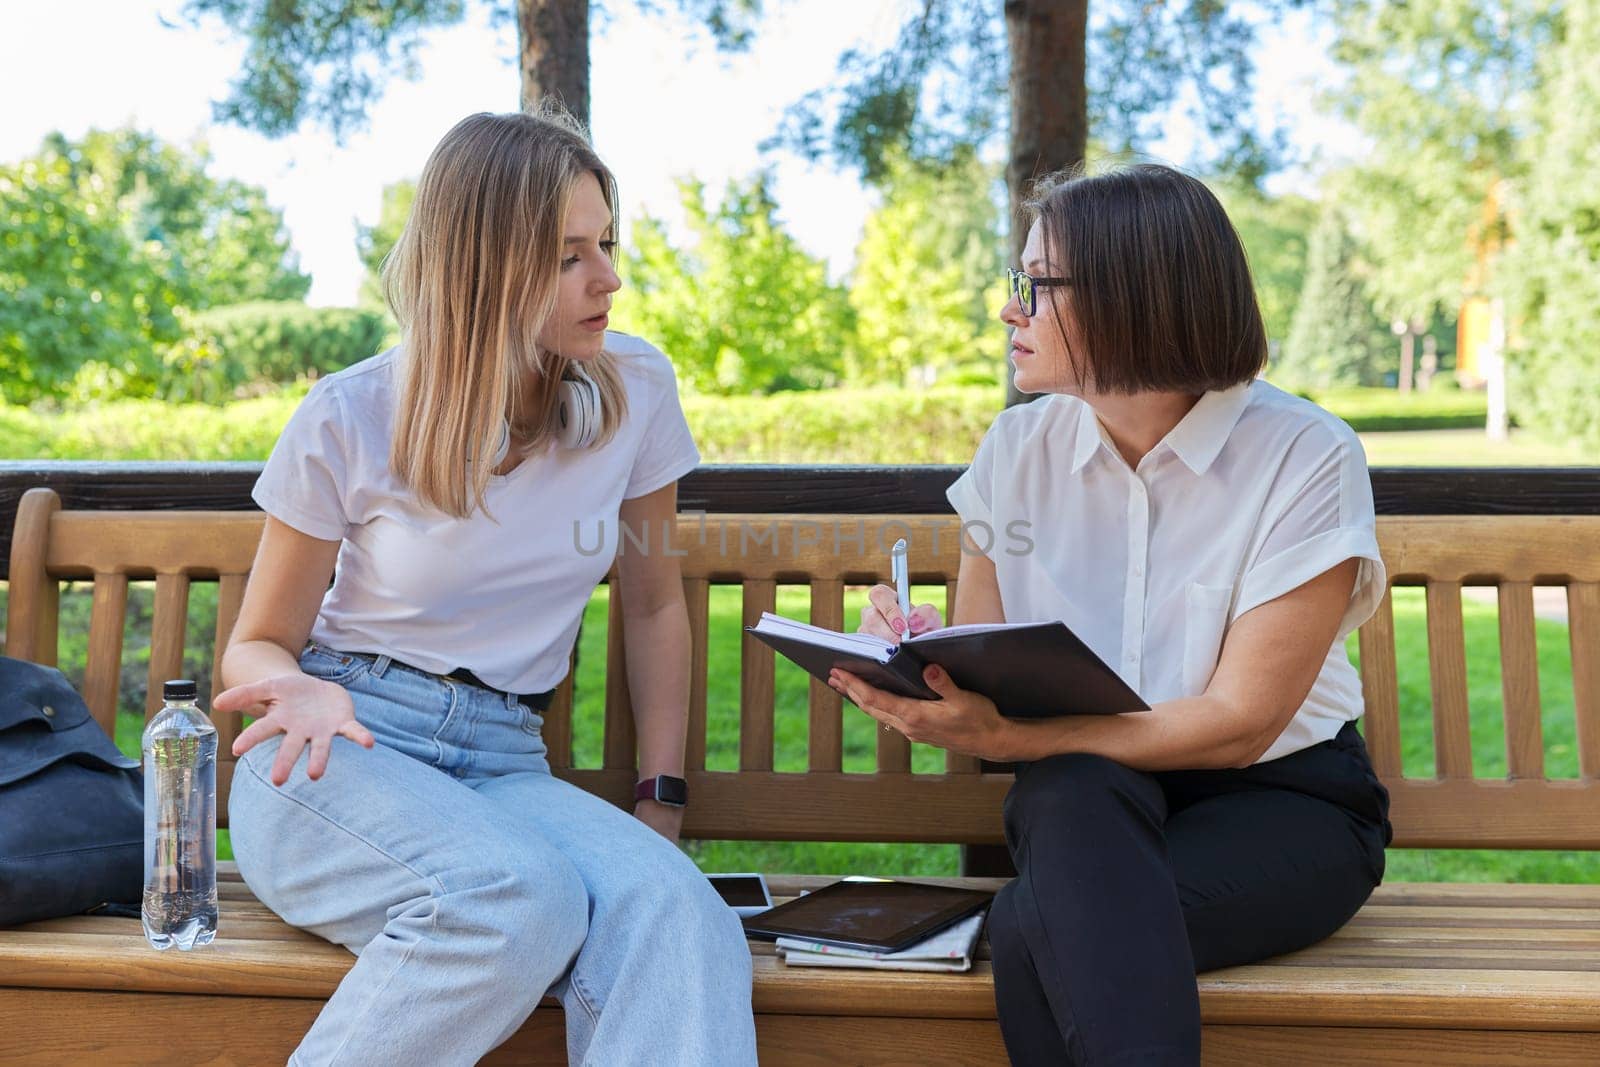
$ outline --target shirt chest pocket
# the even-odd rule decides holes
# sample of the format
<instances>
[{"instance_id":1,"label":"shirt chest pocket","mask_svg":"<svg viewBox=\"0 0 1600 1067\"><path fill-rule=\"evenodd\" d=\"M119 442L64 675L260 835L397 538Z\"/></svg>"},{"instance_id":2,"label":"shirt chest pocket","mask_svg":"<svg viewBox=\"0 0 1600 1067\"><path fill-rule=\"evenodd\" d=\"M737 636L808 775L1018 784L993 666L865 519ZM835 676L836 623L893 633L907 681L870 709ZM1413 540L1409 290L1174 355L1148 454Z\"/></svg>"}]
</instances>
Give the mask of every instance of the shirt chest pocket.
<instances>
[{"instance_id":1,"label":"shirt chest pocket","mask_svg":"<svg viewBox=\"0 0 1600 1067\"><path fill-rule=\"evenodd\" d=\"M1188 586L1186 593L1182 667L1182 692L1184 696L1197 696L1204 692L1215 670L1226 631L1233 590L1227 586L1208 586L1196 583Z\"/></svg>"}]
</instances>

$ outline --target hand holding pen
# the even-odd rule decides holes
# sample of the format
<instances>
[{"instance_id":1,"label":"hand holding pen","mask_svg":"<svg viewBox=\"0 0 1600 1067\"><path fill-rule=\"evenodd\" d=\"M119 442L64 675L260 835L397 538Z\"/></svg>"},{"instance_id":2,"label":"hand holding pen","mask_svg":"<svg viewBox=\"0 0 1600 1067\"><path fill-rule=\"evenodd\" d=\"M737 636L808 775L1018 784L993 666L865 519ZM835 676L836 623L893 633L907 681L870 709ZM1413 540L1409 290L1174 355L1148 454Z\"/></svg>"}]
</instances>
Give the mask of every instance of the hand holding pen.
<instances>
[{"instance_id":1,"label":"hand holding pen","mask_svg":"<svg viewBox=\"0 0 1600 1067\"><path fill-rule=\"evenodd\" d=\"M910 605L910 582L906 540L900 539L891 552L891 584L875 584L868 592L868 604L862 607L859 631L896 643L908 636L916 636L942 627L943 621L939 611L933 604Z\"/></svg>"}]
</instances>

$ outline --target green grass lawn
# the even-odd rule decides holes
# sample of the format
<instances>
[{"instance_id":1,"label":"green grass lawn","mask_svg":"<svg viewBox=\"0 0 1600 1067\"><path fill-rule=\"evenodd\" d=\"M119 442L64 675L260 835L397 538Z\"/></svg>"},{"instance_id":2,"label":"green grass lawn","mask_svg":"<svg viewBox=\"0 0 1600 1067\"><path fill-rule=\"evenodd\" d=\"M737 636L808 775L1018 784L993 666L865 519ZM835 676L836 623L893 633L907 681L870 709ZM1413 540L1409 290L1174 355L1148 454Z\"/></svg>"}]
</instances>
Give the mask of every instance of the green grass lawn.
<instances>
[{"instance_id":1,"label":"green grass lawn","mask_svg":"<svg viewBox=\"0 0 1600 1067\"><path fill-rule=\"evenodd\" d=\"M1506 441L1490 441L1481 429L1447 429L1443 430L1362 433L1360 437L1370 466L1543 466L1592 465L1600 463L1600 456L1575 444L1548 440L1523 429L1513 429Z\"/></svg>"},{"instance_id":2,"label":"green grass lawn","mask_svg":"<svg viewBox=\"0 0 1600 1067\"><path fill-rule=\"evenodd\" d=\"M704 869L937 875L958 873L959 849L947 845L763 842L690 842L687 848ZM1600 853L1431 850L1393 850L1388 860L1391 880L1600 882ZM1433 770L1431 713L1423 598L1420 590L1398 589L1394 595L1399 671L1403 765L1408 776L1429 776ZM708 697L707 765L712 770L737 769L740 599L736 588L712 589ZM1480 775L1504 775L1505 764L1495 606L1469 600L1463 605L1475 768ZM1568 631L1562 623L1541 621L1537 627L1547 772L1551 777L1576 777L1577 763ZM601 589L587 608L580 653L573 735L575 764L585 767L600 766L607 594ZM137 754L147 649L151 587L135 582L129 597L129 625L116 741L124 751ZM776 671L775 769L802 772L807 765L808 677L779 656ZM214 587L197 583L191 599L190 644L184 669L206 684L210 670L210 643L199 639L213 626ZM843 722L845 770L870 773L875 763L874 723L847 704ZM62 662L83 662L90 597L86 584L64 596ZM779 589L778 610L792 617L808 617L808 592L803 586ZM943 769L943 752L914 745L913 770L934 774ZM847 595L846 618L854 618L864 597L856 589ZM918 589L918 599L943 604L942 589ZM232 858L225 831L218 836L222 858Z\"/></svg>"}]
</instances>

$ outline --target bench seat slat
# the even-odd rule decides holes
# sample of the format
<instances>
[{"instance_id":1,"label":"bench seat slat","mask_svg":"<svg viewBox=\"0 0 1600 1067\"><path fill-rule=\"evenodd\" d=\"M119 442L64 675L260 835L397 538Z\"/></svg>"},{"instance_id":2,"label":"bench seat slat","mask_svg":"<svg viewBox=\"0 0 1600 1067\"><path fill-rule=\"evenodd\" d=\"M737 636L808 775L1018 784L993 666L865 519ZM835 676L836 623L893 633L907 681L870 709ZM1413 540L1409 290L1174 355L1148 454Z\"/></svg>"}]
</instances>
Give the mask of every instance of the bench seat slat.
<instances>
[{"instance_id":1,"label":"bench seat slat","mask_svg":"<svg viewBox=\"0 0 1600 1067\"><path fill-rule=\"evenodd\" d=\"M1391 903L1417 896L1463 898L1478 891L1496 900L1522 896L1535 903L1548 899L1543 887L1508 893L1520 887L1383 886L1345 931L1321 945L1278 959L1200 976L1203 1015L1208 1024L1315 1023L1341 1025L1600 1031L1600 945L1552 942L1520 951L1515 940L1483 947L1433 944L1435 936L1366 945L1349 934L1368 926L1368 913L1455 914L1447 909ZM218 941L201 954L159 957L147 949L135 920L83 916L0 932L0 998L7 987L114 989L151 992L233 993L261 997L319 998L328 996L355 960L348 952L280 924L253 901L224 899ZM781 1014L993 1019L992 971L983 961L969 974L946 975L788 968L772 955L770 944L753 944L757 1011ZM1483 908L1505 920L1556 925L1582 908ZM772 879L778 898L830 879ZM1600 887L1566 887L1593 892L1560 895L1593 900ZM236 885L236 868L225 864L224 881ZM967 881L993 889L998 879ZM1496 956L1513 965L1494 966Z\"/></svg>"}]
</instances>

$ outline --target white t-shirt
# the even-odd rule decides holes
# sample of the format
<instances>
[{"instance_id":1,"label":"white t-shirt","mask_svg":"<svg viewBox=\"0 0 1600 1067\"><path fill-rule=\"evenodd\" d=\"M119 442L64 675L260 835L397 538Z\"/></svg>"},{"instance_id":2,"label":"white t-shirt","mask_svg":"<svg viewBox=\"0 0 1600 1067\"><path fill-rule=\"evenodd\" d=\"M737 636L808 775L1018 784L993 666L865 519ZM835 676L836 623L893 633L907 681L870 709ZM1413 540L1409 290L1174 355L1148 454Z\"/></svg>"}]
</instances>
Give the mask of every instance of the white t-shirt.
<instances>
[{"instance_id":1,"label":"white t-shirt","mask_svg":"<svg viewBox=\"0 0 1600 1067\"><path fill-rule=\"evenodd\" d=\"M1054 395L1008 409L995 420L968 470L947 493L977 544L994 561L1006 622L1062 620L1150 704L1204 693L1231 621L1352 557L1361 560L1356 584L1336 639L1305 702L1260 760L1272 760L1328 739L1363 711L1360 679L1345 653L1344 639L1372 614L1387 585L1375 535L1374 507L1364 453L1353 431L1332 414L1260 380L1206 395L1133 470L1117 452L1090 406L1076 398Z\"/></svg>"},{"instance_id":2,"label":"white t-shirt","mask_svg":"<svg viewBox=\"0 0 1600 1067\"><path fill-rule=\"evenodd\" d=\"M459 519L422 505L388 467L394 412L400 387L395 348L318 381L286 425L252 494L262 510L306 535L341 542L334 582L322 603L311 638L332 648L382 654L438 674L465 667L491 686L518 694L551 690L565 675L584 606L617 554L620 503L662 488L696 467L700 457L681 410L672 365L660 351L639 338L608 332L605 350L615 355L629 402L627 415L614 438L598 449L572 450L555 443L505 475L492 476L484 494L488 510ZM635 531L630 552L648 535L649 550L659 551L660 530Z\"/></svg>"}]
</instances>

